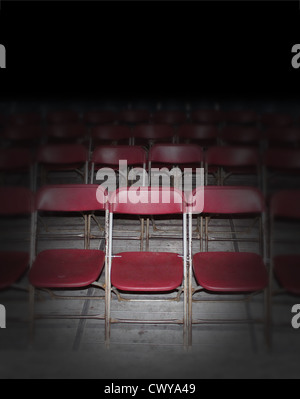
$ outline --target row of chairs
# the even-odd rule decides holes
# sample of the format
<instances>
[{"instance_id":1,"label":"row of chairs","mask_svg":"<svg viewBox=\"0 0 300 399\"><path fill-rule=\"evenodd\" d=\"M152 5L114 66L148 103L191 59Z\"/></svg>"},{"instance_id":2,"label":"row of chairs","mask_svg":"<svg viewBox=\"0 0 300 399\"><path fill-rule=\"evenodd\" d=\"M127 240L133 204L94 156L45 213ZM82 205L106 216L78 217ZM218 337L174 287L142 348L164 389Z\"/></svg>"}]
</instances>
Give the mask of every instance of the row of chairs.
<instances>
[{"instance_id":1,"label":"row of chairs","mask_svg":"<svg viewBox=\"0 0 300 399\"><path fill-rule=\"evenodd\" d=\"M177 324L183 326L183 343L186 348L192 345L192 331L195 324L238 322L249 321L238 319L194 319L193 308L198 300L193 298L199 290L203 295L218 294L239 294L252 295L264 292L264 315L255 321L264 323L267 344L271 343L272 301L273 292L272 277L274 273L280 285L290 294L300 294L299 264L300 255L285 255L275 256L273 241L273 230L277 219L300 220L299 204L300 190L280 191L272 196L268 211L261 190L253 187L215 186L199 187L189 193L184 193L180 190L155 187L122 187L108 195L100 186L91 184L80 185L53 185L41 187L36 194L25 188L13 187L0 189L0 212L4 218L30 213L30 250L23 252L0 250L0 289L8 288L20 278L30 266L28 275L30 286L31 321L34 317L35 289L58 290L83 289L92 286L105 290L105 314L61 315L56 317L105 319L105 342L109 347L111 326L115 323L128 323ZM115 228L114 223L117 216L126 215L144 217L151 215L164 217L179 216L182 220L181 233L182 247L176 252L133 251L114 253ZM219 216L260 218L259 234L254 237L259 244L259 252L217 252L208 250L209 234L208 221ZM156 293L165 294L173 292L179 290L175 298L179 303L183 293L182 317L178 319L141 320L133 319L119 319L112 316L113 306L112 294L116 293L119 299L123 293L138 294L150 294L149 300L156 300L151 294ZM36 251L39 237L38 216L55 213L59 216L76 212L84 215L84 228L80 235L84 240L84 249L48 249ZM90 249L90 220L95 211L105 215L105 249ZM205 250L194 252L193 247L193 215L205 218L205 228L201 229L201 237L206 243ZM99 283L104 271L105 284ZM246 240L237 236L235 240Z\"/></svg>"},{"instance_id":2,"label":"row of chairs","mask_svg":"<svg viewBox=\"0 0 300 399\"><path fill-rule=\"evenodd\" d=\"M187 143L194 143L206 147L223 144L256 146L260 148L284 146L291 147L298 147L300 140L300 127L292 126L275 126L262 130L258 127L244 126L227 126L220 128L211 124L203 125L194 123L190 124L182 124L176 128L167 124L139 124L133 127L122 125L118 125L108 124L89 128L80 123L74 124L55 125L46 127L34 126L10 126L2 130L1 137L3 146L34 146L44 143L67 143L74 142L86 144L91 149L100 144L128 144L132 145L136 144L143 145L148 148L154 143L160 142Z\"/></svg>"},{"instance_id":3,"label":"row of chairs","mask_svg":"<svg viewBox=\"0 0 300 399\"><path fill-rule=\"evenodd\" d=\"M139 167L146 171L150 177L154 168L169 168L178 167L182 170L186 168L194 170L198 168L204 168L205 184L225 185L229 177L235 174L246 176L250 174L258 176L255 184L267 195L272 184L273 175L281 175L299 178L300 162L300 149L268 149L262 152L254 148L235 146L212 146L205 151L202 147L194 144L154 144L148 152L142 146L116 145L104 145L96 147L93 151L91 157L86 147L81 144L49 144L38 147L37 151L34 156L31 150L23 148L12 148L0 150L0 171L5 177L13 173L26 172L30 175L31 189L47 183L47 176L50 172L69 171L77 171L84 183L97 183L97 170L106 166L117 171L121 160L126 162L128 168ZM209 183L210 176L214 182Z\"/></svg>"},{"instance_id":4,"label":"row of chairs","mask_svg":"<svg viewBox=\"0 0 300 399\"><path fill-rule=\"evenodd\" d=\"M64 110L48 111L44 117L40 112L17 113L9 115L1 114L0 119L0 125L36 125L44 123L49 124L59 124L83 122L87 125L95 125L113 123L129 124L129 125L141 123L166 123L172 125L178 125L186 123L187 121L204 124L212 124L216 125L227 124L250 125L270 126L274 127L277 126L286 127L299 123L299 119L285 112L258 112L250 109L238 110L219 110L207 108L209 109L193 109L188 112L181 110L164 110L150 111L146 109L124 109L119 111L107 110L92 110L80 112L72 110Z\"/></svg>"}]
</instances>

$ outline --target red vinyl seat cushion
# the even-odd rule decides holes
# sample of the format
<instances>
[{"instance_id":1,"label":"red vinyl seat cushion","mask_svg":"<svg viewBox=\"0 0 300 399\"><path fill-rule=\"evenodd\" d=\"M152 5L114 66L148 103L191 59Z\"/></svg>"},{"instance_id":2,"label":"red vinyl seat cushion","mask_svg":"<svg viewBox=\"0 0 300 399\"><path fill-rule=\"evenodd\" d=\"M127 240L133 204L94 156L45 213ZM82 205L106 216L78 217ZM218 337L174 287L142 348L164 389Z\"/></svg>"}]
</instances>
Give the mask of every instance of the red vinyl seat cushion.
<instances>
[{"instance_id":1,"label":"red vinyl seat cushion","mask_svg":"<svg viewBox=\"0 0 300 399\"><path fill-rule=\"evenodd\" d=\"M274 273L280 284L289 292L293 294L300 295L300 255L279 255L275 257L273 261L274 263Z\"/></svg>"},{"instance_id":2,"label":"red vinyl seat cushion","mask_svg":"<svg viewBox=\"0 0 300 399\"><path fill-rule=\"evenodd\" d=\"M262 257L256 254L252 253L222 252L202 252L194 255L193 260L193 266L195 277L199 285L210 291L223 292L254 292L264 289L268 284L268 275Z\"/></svg>"},{"instance_id":3,"label":"red vinyl seat cushion","mask_svg":"<svg viewBox=\"0 0 300 399\"><path fill-rule=\"evenodd\" d=\"M77 249L51 249L40 252L37 256L29 273L29 280L33 286L43 288L73 288L86 287L97 280L103 268L105 259L104 252L99 250Z\"/></svg>"},{"instance_id":4,"label":"red vinyl seat cushion","mask_svg":"<svg viewBox=\"0 0 300 399\"><path fill-rule=\"evenodd\" d=\"M10 286L16 282L22 275L26 270L29 265L29 253L24 252L0 251L0 290Z\"/></svg>"},{"instance_id":5,"label":"red vinyl seat cushion","mask_svg":"<svg viewBox=\"0 0 300 399\"><path fill-rule=\"evenodd\" d=\"M175 289L181 285L183 277L183 260L177 253L155 252L122 252L112 259L111 280L113 286L120 290L129 291L151 292L168 291Z\"/></svg>"}]
</instances>

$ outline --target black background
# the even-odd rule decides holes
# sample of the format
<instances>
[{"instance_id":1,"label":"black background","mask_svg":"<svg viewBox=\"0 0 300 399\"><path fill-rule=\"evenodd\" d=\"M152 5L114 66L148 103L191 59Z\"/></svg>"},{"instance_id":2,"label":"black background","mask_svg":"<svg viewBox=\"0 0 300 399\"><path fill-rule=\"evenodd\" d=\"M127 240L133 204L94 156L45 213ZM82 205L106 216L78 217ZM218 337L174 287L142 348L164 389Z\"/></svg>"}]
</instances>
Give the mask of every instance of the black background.
<instances>
[{"instance_id":1,"label":"black background","mask_svg":"<svg viewBox=\"0 0 300 399\"><path fill-rule=\"evenodd\" d=\"M16 98L67 98L76 99L110 97L126 98L136 96L153 97L212 97L216 96L231 97L242 95L246 97L267 98L298 97L300 86L300 70L291 68L292 45L300 42L300 9L298 1L226 1L130 2L56 1L50 2L38 1L32 2L2 1L0 16L0 43L5 45L7 52L7 69L1 72L1 99Z\"/></svg>"}]
</instances>

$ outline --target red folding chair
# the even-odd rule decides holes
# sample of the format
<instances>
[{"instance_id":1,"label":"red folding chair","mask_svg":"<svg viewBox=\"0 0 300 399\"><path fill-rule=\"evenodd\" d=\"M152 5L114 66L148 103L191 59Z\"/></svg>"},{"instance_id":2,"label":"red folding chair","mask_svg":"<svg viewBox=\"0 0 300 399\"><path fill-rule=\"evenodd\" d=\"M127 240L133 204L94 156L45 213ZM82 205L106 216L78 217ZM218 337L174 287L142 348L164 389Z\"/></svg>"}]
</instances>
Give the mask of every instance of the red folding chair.
<instances>
[{"instance_id":1,"label":"red folding chair","mask_svg":"<svg viewBox=\"0 0 300 399\"><path fill-rule=\"evenodd\" d=\"M173 126L177 126L179 125L187 122L187 116L185 112L184 111L176 110L160 110L162 111L157 111L152 114L152 118L151 119L152 123L161 124L169 124Z\"/></svg>"},{"instance_id":2,"label":"red folding chair","mask_svg":"<svg viewBox=\"0 0 300 399\"><path fill-rule=\"evenodd\" d=\"M131 143L131 131L130 127L123 125L118 125L107 124L103 125L97 126L91 128L90 136L91 138L91 147L92 151L96 146L102 145L106 145L129 144Z\"/></svg>"},{"instance_id":3,"label":"red folding chair","mask_svg":"<svg viewBox=\"0 0 300 399\"><path fill-rule=\"evenodd\" d=\"M30 218L32 214L34 205L33 194L28 188L22 187L0 187L0 223L5 223L5 227L1 228L1 239L0 262L0 290L13 287L25 273L31 262L31 242L32 224ZM17 220L24 217L27 219L25 230L21 232L21 228L15 224Z\"/></svg>"},{"instance_id":4,"label":"red folding chair","mask_svg":"<svg viewBox=\"0 0 300 399\"><path fill-rule=\"evenodd\" d=\"M260 149L264 143L264 136L259 128L250 126L239 126L233 125L235 126L227 126L223 127L221 131L220 138L222 140L223 144L232 145L255 146Z\"/></svg>"},{"instance_id":5,"label":"red folding chair","mask_svg":"<svg viewBox=\"0 0 300 399\"><path fill-rule=\"evenodd\" d=\"M138 145L143 145L149 148L155 143L160 142L175 142L175 132L174 127L168 124L138 124L133 128L132 132L133 140L133 144Z\"/></svg>"},{"instance_id":6,"label":"red folding chair","mask_svg":"<svg viewBox=\"0 0 300 399\"><path fill-rule=\"evenodd\" d=\"M6 125L9 126L26 126L30 127L31 126L40 125L42 122L42 117L40 113L38 112L17 112L7 116L6 121Z\"/></svg>"},{"instance_id":7,"label":"red folding chair","mask_svg":"<svg viewBox=\"0 0 300 399\"><path fill-rule=\"evenodd\" d=\"M262 126L262 128L275 127L289 127L293 125L293 118L290 114L281 112L265 112L261 115L260 120L260 122Z\"/></svg>"},{"instance_id":8,"label":"red folding chair","mask_svg":"<svg viewBox=\"0 0 300 399\"><path fill-rule=\"evenodd\" d=\"M266 265L265 220L265 203L262 193L255 187L237 187L205 186L204 191L204 199L202 190L195 189L189 199L189 258L191 262L189 268L189 290L190 294L189 301L189 339L191 343L192 324L247 322L259 322L264 321L266 338L268 343L269 333L268 282L269 278ZM213 319L197 319L192 317L192 312L195 313L195 306L191 303L199 301L191 297L197 292L201 292L204 297L208 294L245 294L248 301L254 294L264 292L264 304L266 317L247 320L238 318L217 320ZM236 231L225 232L212 233L209 228L209 223L214 217L225 218L240 216L254 218L259 217L260 223L258 235L248 237ZM255 252L209 251L209 242L228 241L240 242L253 241L259 243L259 254ZM201 212L205 220L205 230L204 234L205 244L205 251L193 254L192 239L192 215ZM196 282L196 287L192 289L192 280L193 274ZM224 301L220 297L217 301Z\"/></svg>"},{"instance_id":9,"label":"red folding chair","mask_svg":"<svg viewBox=\"0 0 300 399\"><path fill-rule=\"evenodd\" d=\"M80 115L77 111L71 110L55 110L51 111L48 111L46 115L45 120L47 124L71 124L80 122Z\"/></svg>"},{"instance_id":10,"label":"red folding chair","mask_svg":"<svg viewBox=\"0 0 300 399\"><path fill-rule=\"evenodd\" d=\"M36 125L19 125L13 126L9 125L4 128L1 136L4 142L6 142L9 147L24 147L31 148L36 147L41 144L44 137L43 127Z\"/></svg>"},{"instance_id":11,"label":"red folding chair","mask_svg":"<svg viewBox=\"0 0 300 399\"><path fill-rule=\"evenodd\" d=\"M63 124L56 124L50 125L45 128L45 136L48 144L61 143L82 143L88 142L88 131L86 126L80 123L67 123Z\"/></svg>"},{"instance_id":12,"label":"red folding chair","mask_svg":"<svg viewBox=\"0 0 300 399\"><path fill-rule=\"evenodd\" d=\"M259 115L256 111L249 109L246 109L242 110L235 110L223 111L224 118L226 125L226 126L231 125L246 126L250 126L257 127L259 122Z\"/></svg>"},{"instance_id":13,"label":"red folding chair","mask_svg":"<svg viewBox=\"0 0 300 399\"><path fill-rule=\"evenodd\" d=\"M88 126L92 126L109 124L113 124L116 120L116 114L114 111L110 110L90 110L92 111L88 111L84 112L83 117L83 122Z\"/></svg>"},{"instance_id":14,"label":"red folding chair","mask_svg":"<svg viewBox=\"0 0 300 399\"><path fill-rule=\"evenodd\" d=\"M109 347L111 324L116 323L126 323L183 324L184 345L187 345L187 276L186 272L187 258L186 216L184 199L181 191L174 189L168 189L153 187L142 187L138 188L121 188L109 196L108 253L108 260L105 273L106 279L106 345ZM181 214L183 219L183 236L182 246L183 253L140 251L142 252L122 252L114 255L113 248L113 219L116 214L135 215L163 215L168 216ZM120 291L135 294L169 293L175 290L179 290L179 294L170 300L179 299L182 288L184 293L183 308L183 319L163 319L157 320L131 319L127 320L113 317L111 308L114 303L111 299L112 292L116 293L121 301ZM162 300L149 298L153 301Z\"/></svg>"},{"instance_id":15,"label":"red folding chair","mask_svg":"<svg viewBox=\"0 0 300 399\"><path fill-rule=\"evenodd\" d=\"M210 146L217 145L220 133L218 128L214 125L205 125L193 123L191 124L183 124L178 127L177 132L177 138L179 142L190 143L194 143L206 148Z\"/></svg>"},{"instance_id":16,"label":"red folding chair","mask_svg":"<svg viewBox=\"0 0 300 399\"><path fill-rule=\"evenodd\" d=\"M51 172L56 172L58 173L74 171L81 176L84 183L88 183L88 170L89 154L87 149L84 145L76 143L68 144L62 143L64 144L47 144L39 147L36 156L37 165L36 180L40 171L41 179L41 184L46 184L47 180L47 175Z\"/></svg>"},{"instance_id":17,"label":"red folding chair","mask_svg":"<svg viewBox=\"0 0 300 399\"><path fill-rule=\"evenodd\" d=\"M291 148L299 148L300 140L300 127L273 127L266 129L264 134L267 144L268 148L280 148L284 147Z\"/></svg>"},{"instance_id":18,"label":"red folding chair","mask_svg":"<svg viewBox=\"0 0 300 399\"><path fill-rule=\"evenodd\" d=\"M263 185L263 190L266 197L273 191L274 187L278 190L278 186L281 189L289 188L292 184L293 188L298 188L299 184L300 162L300 149L280 148L271 148L266 150L263 156L262 163ZM281 182L277 182L279 178Z\"/></svg>"},{"instance_id":19,"label":"red folding chair","mask_svg":"<svg viewBox=\"0 0 300 399\"><path fill-rule=\"evenodd\" d=\"M10 148L4 149L0 148L0 168L1 184L6 184L13 185L9 182L13 182L13 176L18 175L23 176L25 173L30 179L23 184L34 191L34 158L30 150L25 148Z\"/></svg>"},{"instance_id":20,"label":"red folding chair","mask_svg":"<svg viewBox=\"0 0 300 399\"><path fill-rule=\"evenodd\" d=\"M105 261L105 250L95 249L89 249L89 228L91 212L98 211L106 211L106 194L98 185L80 184L75 185L54 185L41 187L36 194L34 219L35 257L29 273L29 281L31 285L30 301L31 317L32 323L36 317L57 318L72 318L77 319L86 318L103 319L103 315L79 314L58 314L38 315L34 312L35 293L36 289L51 293L52 297L59 299L97 299L104 298L92 295L89 288L94 287L103 289L104 287L100 280ZM61 221L63 227L65 215L85 215L81 233L77 235L84 243L83 247L78 245L74 246L74 234L61 230L59 238L59 248L39 249L43 238L49 240L49 234L40 233L37 226L38 215L50 215ZM68 290L79 290L87 290L87 295L70 295ZM71 247L67 242L72 239Z\"/></svg>"},{"instance_id":21,"label":"red folding chair","mask_svg":"<svg viewBox=\"0 0 300 399\"><path fill-rule=\"evenodd\" d=\"M223 112L213 109L196 109L191 112L190 117L191 122L196 123L208 125L221 125L224 121L224 117Z\"/></svg>"},{"instance_id":22,"label":"red folding chair","mask_svg":"<svg viewBox=\"0 0 300 399\"><path fill-rule=\"evenodd\" d=\"M148 110L144 109L122 109L124 110L120 110L117 114L117 119L120 124L126 124L130 126L142 123L148 123L150 120L151 114Z\"/></svg>"},{"instance_id":23,"label":"red folding chair","mask_svg":"<svg viewBox=\"0 0 300 399\"><path fill-rule=\"evenodd\" d=\"M290 189L288 190L280 190L276 192L271 196L270 205L270 230L269 241L271 274L275 279L270 279L270 305L272 309L272 321L273 331L275 326L287 326L291 329L291 323L292 315L290 311L292 307L296 302L295 298L299 297L300 293L300 278L299 229L300 213L299 209L300 193L300 189ZM285 300L278 299L275 304L275 299L280 295L284 295ZM286 306L289 301L289 296L292 302L286 311ZM284 305L284 314L280 309ZM288 319L283 318L285 314L288 315Z\"/></svg>"},{"instance_id":24,"label":"red folding chair","mask_svg":"<svg viewBox=\"0 0 300 399\"><path fill-rule=\"evenodd\" d=\"M258 187L261 187L261 167L260 154L258 149L244 146L214 146L207 149L205 156L205 181L208 185L208 175L212 173L216 180L217 185L224 185L227 179L231 176L236 174L243 175L257 175L257 183Z\"/></svg>"}]
</instances>

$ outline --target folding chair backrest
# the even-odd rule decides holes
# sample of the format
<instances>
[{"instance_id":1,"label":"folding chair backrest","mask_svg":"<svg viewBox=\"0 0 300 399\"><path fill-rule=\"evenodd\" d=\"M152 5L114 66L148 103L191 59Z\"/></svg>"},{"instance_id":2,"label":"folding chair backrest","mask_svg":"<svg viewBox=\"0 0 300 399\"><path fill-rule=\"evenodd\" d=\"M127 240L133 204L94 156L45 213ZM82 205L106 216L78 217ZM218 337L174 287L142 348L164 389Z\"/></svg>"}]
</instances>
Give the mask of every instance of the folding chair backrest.
<instances>
[{"instance_id":1,"label":"folding chair backrest","mask_svg":"<svg viewBox=\"0 0 300 399\"><path fill-rule=\"evenodd\" d=\"M17 170L23 168L29 168L33 163L33 158L32 154L30 150L25 148L9 148L5 149L0 149L0 171L8 171Z\"/></svg>"},{"instance_id":2,"label":"folding chair backrest","mask_svg":"<svg viewBox=\"0 0 300 399\"><path fill-rule=\"evenodd\" d=\"M34 203L34 199L33 194L28 188L24 187L0 187L0 214L4 216L8 216L25 214L29 214L33 211Z\"/></svg>"},{"instance_id":3,"label":"folding chair backrest","mask_svg":"<svg viewBox=\"0 0 300 399\"><path fill-rule=\"evenodd\" d=\"M123 109L125 110L120 110L117 115L117 118L120 123L125 123L132 124L148 122L150 119L151 114L148 110L144 109Z\"/></svg>"},{"instance_id":4,"label":"folding chair backrest","mask_svg":"<svg viewBox=\"0 0 300 399\"><path fill-rule=\"evenodd\" d=\"M270 213L272 217L285 218L296 219L300 219L300 190L282 190L275 193L271 196L270 209Z\"/></svg>"},{"instance_id":5,"label":"folding chair backrest","mask_svg":"<svg viewBox=\"0 0 300 399\"><path fill-rule=\"evenodd\" d=\"M91 129L91 136L93 140L93 141L97 142L104 141L110 141L110 142L114 141L125 140L129 140L131 136L131 131L129 127L128 126L120 125L115 125L110 124L106 125L96 126Z\"/></svg>"},{"instance_id":6,"label":"folding chair backrest","mask_svg":"<svg viewBox=\"0 0 300 399\"><path fill-rule=\"evenodd\" d=\"M40 188L36 195L36 210L50 212L80 212L89 211L106 210L106 198L105 193L101 186L97 185L83 184L71 184L69 185L51 185Z\"/></svg>"},{"instance_id":7,"label":"folding chair backrest","mask_svg":"<svg viewBox=\"0 0 300 399\"><path fill-rule=\"evenodd\" d=\"M193 213L197 213L197 203L200 208L198 211L208 214L259 214L265 212L265 203L263 195L260 190L254 187L219 186L206 186L203 188L194 189L191 195L193 199L189 198L189 203L194 205L192 209ZM204 194L204 204L201 200ZM199 200L198 196L201 196Z\"/></svg>"},{"instance_id":8,"label":"folding chair backrest","mask_svg":"<svg viewBox=\"0 0 300 399\"><path fill-rule=\"evenodd\" d=\"M254 148L245 147L225 146L215 146L209 148L206 153L206 157L205 157L207 165L232 166L249 166L258 165L260 159L258 150Z\"/></svg>"},{"instance_id":9,"label":"folding chair backrest","mask_svg":"<svg viewBox=\"0 0 300 399\"><path fill-rule=\"evenodd\" d=\"M121 188L113 192L109 197L109 209L111 213L117 213L139 215L152 215L175 214L183 214L185 211L185 203L182 191L173 188L145 187L132 187L130 188Z\"/></svg>"},{"instance_id":10,"label":"folding chair backrest","mask_svg":"<svg viewBox=\"0 0 300 399\"><path fill-rule=\"evenodd\" d=\"M156 111L152 116L152 121L155 123L165 123L173 125L180 124L186 122L187 118L185 113L184 111L176 110L163 110L161 111Z\"/></svg>"},{"instance_id":11,"label":"folding chair backrest","mask_svg":"<svg viewBox=\"0 0 300 399\"><path fill-rule=\"evenodd\" d=\"M99 125L109 123L113 123L116 119L116 115L114 111L110 110L105 110L99 111L95 110L93 111L89 111L84 113L83 118L84 123L92 125Z\"/></svg>"},{"instance_id":12,"label":"folding chair backrest","mask_svg":"<svg viewBox=\"0 0 300 399\"><path fill-rule=\"evenodd\" d=\"M88 152L87 148L83 145L75 143L71 144L50 144L39 147L37 154L37 162L41 163L54 164L69 164L81 162L86 162L88 159Z\"/></svg>"},{"instance_id":13,"label":"folding chair backrest","mask_svg":"<svg viewBox=\"0 0 300 399\"><path fill-rule=\"evenodd\" d=\"M167 124L139 124L134 127L133 132L133 137L135 138L151 140L155 140L172 139L174 135L175 134L174 129L171 125Z\"/></svg>"},{"instance_id":14,"label":"folding chair backrest","mask_svg":"<svg viewBox=\"0 0 300 399\"><path fill-rule=\"evenodd\" d=\"M142 147L138 146L120 145L109 145L105 146L100 146L95 148L92 155L91 162L96 164L111 165L119 165L119 160L126 160L128 165L142 165L146 163L147 157L146 151Z\"/></svg>"},{"instance_id":15,"label":"folding chair backrest","mask_svg":"<svg viewBox=\"0 0 300 399\"><path fill-rule=\"evenodd\" d=\"M274 127L266 129L264 136L267 139L270 146L275 145L289 144L294 145L299 144L300 140L300 127Z\"/></svg>"},{"instance_id":16,"label":"folding chair backrest","mask_svg":"<svg viewBox=\"0 0 300 399\"><path fill-rule=\"evenodd\" d=\"M45 134L48 139L62 140L66 140L84 138L86 137L87 133L86 127L83 125L78 123L75 123L71 124L56 124L49 126L45 129Z\"/></svg>"},{"instance_id":17,"label":"folding chair backrest","mask_svg":"<svg viewBox=\"0 0 300 399\"><path fill-rule=\"evenodd\" d=\"M58 124L71 123L75 123L79 122L80 118L79 113L73 110L57 110L53 111L49 111L46 116L46 122L50 124Z\"/></svg>"},{"instance_id":18,"label":"folding chair backrest","mask_svg":"<svg viewBox=\"0 0 300 399\"><path fill-rule=\"evenodd\" d=\"M177 131L177 135L179 139L197 141L197 140L202 141L216 141L219 135L219 129L214 125L204 125L193 123L191 124L185 124L178 127Z\"/></svg>"},{"instance_id":19,"label":"folding chair backrest","mask_svg":"<svg viewBox=\"0 0 300 399\"><path fill-rule=\"evenodd\" d=\"M21 142L37 140L41 139L43 136L43 131L41 127L37 125L31 126L30 124L29 126L25 125L18 125L14 126L10 125L3 130L2 137L12 142Z\"/></svg>"},{"instance_id":20,"label":"folding chair backrest","mask_svg":"<svg viewBox=\"0 0 300 399\"><path fill-rule=\"evenodd\" d=\"M181 164L198 163L200 164L203 160L203 151L201 147L193 144L154 144L150 150L149 155L149 161L154 162L158 162L172 164Z\"/></svg>"},{"instance_id":21,"label":"folding chair backrest","mask_svg":"<svg viewBox=\"0 0 300 399\"><path fill-rule=\"evenodd\" d=\"M191 112L190 119L194 122L195 122L203 124L219 124L223 119L223 114L221 111L213 109L196 109L198 110L194 110Z\"/></svg>"},{"instance_id":22,"label":"folding chair backrest","mask_svg":"<svg viewBox=\"0 0 300 399\"><path fill-rule=\"evenodd\" d=\"M225 142L245 144L252 143L260 141L263 137L262 133L258 128L247 126L239 126L233 125L235 126L227 126L222 129L221 137Z\"/></svg>"},{"instance_id":23,"label":"folding chair backrest","mask_svg":"<svg viewBox=\"0 0 300 399\"><path fill-rule=\"evenodd\" d=\"M268 168L274 168L280 170L288 169L291 170L295 170L300 169L300 149L289 149L277 148L273 148L266 151L263 158L263 164Z\"/></svg>"}]
</instances>

